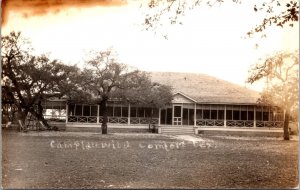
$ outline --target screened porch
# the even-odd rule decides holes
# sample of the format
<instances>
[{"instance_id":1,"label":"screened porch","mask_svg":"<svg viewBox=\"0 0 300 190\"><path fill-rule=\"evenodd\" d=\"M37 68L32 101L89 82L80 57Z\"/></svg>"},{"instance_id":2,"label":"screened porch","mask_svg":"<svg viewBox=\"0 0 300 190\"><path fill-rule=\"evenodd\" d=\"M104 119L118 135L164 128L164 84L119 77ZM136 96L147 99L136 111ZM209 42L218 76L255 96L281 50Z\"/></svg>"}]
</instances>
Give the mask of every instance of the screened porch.
<instances>
[{"instance_id":1,"label":"screened porch","mask_svg":"<svg viewBox=\"0 0 300 190\"><path fill-rule=\"evenodd\" d=\"M123 124L134 125L143 124L141 125L150 124L159 124L159 108L150 108L142 107L126 104L121 104L117 102L111 102L107 105L108 123L115 124ZM103 110L100 105L78 104L69 104L68 107L68 118L67 122L74 123L103 123Z\"/></svg>"},{"instance_id":2,"label":"screened porch","mask_svg":"<svg viewBox=\"0 0 300 190\"><path fill-rule=\"evenodd\" d=\"M281 110L277 108L271 107L252 105L230 105L204 104L178 103L170 104L163 108L151 108L143 107L127 104L121 104L117 102L111 102L107 105L108 119L108 123L112 124L129 125L142 125L153 124L163 126L175 126L214 127L283 127L283 114ZM103 110L99 105L79 104L69 104L67 107L67 122L72 123L102 123L103 119Z\"/></svg>"}]
</instances>

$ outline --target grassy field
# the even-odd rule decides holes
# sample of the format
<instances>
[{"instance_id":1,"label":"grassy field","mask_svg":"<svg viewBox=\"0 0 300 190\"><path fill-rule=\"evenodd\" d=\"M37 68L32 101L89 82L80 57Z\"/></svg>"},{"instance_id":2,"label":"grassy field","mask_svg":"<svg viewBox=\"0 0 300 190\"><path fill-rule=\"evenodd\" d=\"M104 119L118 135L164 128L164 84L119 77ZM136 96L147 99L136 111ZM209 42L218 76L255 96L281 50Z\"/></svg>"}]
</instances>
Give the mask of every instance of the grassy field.
<instances>
[{"instance_id":1,"label":"grassy field","mask_svg":"<svg viewBox=\"0 0 300 190\"><path fill-rule=\"evenodd\" d=\"M2 131L3 158L2 187L7 188L292 188L298 186L298 140L284 141L279 138L245 137L219 136L171 136L155 134L113 134L103 135L90 133L60 132L38 132L20 133L13 131Z\"/></svg>"}]
</instances>

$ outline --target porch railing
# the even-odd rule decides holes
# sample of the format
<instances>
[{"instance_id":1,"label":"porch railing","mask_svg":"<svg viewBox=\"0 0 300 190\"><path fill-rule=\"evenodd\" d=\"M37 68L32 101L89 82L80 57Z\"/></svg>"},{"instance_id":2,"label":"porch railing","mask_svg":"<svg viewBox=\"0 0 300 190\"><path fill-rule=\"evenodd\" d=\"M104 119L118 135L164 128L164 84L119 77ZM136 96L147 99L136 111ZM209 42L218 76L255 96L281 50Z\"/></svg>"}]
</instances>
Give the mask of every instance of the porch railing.
<instances>
[{"instance_id":1,"label":"porch railing","mask_svg":"<svg viewBox=\"0 0 300 190\"><path fill-rule=\"evenodd\" d=\"M226 126L229 127L254 127L254 121L238 120L227 120L226 122ZM282 128L283 126L283 121L256 121L256 127L260 127L277 128ZM224 120L205 120L201 119L203 120L196 120L196 126L224 126L225 122Z\"/></svg>"},{"instance_id":2,"label":"porch railing","mask_svg":"<svg viewBox=\"0 0 300 190\"><path fill-rule=\"evenodd\" d=\"M224 126L224 120L196 120L196 126Z\"/></svg>"},{"instance_id":3,"label":"porch railing","mask_svg":"<svg viewBox=\"0 0 300 190\"><path fill-rule=\"evenodd\" d=\"M97 123L97 117L95 116L68 116L68 122L72 122L85 123Z\"/></svg>"},{"instance_id":4,"label":"porch railing","mask_svg":"<svg viewBox=\"0 0 300 190\"><path fill-rule=\"evenodd\" d=\"M227 120L226 122L226 126L229 127L254 127L254 121L238 120Z\"/></svg>"},{"instance_id":5,"label":"porch railing","mask_svg":"<svg viewBox=\"0 0 300 190\"><path fill-rule=\"evenodd\" d=\"M130 124L149 124L150 121L150 124L157 124L159 123L159 119L158 118L154 118L150 119L152 118L146 118L137 117L133 118L130 118Z\"/></svg>"},{"instance_id":6,"label":"porch railing","mask_svg":"<svg viewBox=\"0 0 300 190\"><path fill-rule=\"evenodd\" d=\"M127 118L123 117L108 117L108 123L123 124L128 124L128 118L126 117ZM101 121L99 120L100 123L102 123L103 119L101 116Z\"/></svg>"},{"instance_id":7,"label":"porch railing","mask_svg":"<svg viewBox=\"0 0 300 190\"><path fill-rule=\"evenodd\" d=\"M97 123L97 116L68 116L68 122L87 123ZM159 123L159 119L157 118L151 118L153 119L148 118L144 118L136 117L134 118L130 118L130 124L149 124L149 121L151 120L150 124L157 124ZM128 117L108 117L108 123L119 124L128 124ZM101 123L103 122L103 117L101 116L98 117L98 122Z\"/></svg>"},{"instance_id":8,"label":"porch railing","mask_svg":"<svg viewBox=\"0 0 300 190\"><path fill-rule=\"evenodd\" d=\"M283 126L284 122L282 121L257 121L256 123L256 127L261 127L276 128L283 128Z\"/></svg>"}]
</instances>

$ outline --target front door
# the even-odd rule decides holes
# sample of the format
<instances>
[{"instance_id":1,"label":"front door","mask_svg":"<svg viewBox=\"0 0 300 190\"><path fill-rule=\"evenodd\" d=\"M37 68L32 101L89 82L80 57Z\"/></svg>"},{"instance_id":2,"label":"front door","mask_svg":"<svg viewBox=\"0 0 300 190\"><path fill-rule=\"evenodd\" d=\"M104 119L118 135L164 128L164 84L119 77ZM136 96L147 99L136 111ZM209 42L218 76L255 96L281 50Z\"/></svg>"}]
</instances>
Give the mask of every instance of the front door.
<instances>
[{"instance_id":1,"label":"front door","mask_svg":"<svg viewBox=\"0 0 300 190\"><path fill-rule=\"evenodd\" d=\"M174 105L173 108L174 112L173 113L173 125L182 125L182 106L180 105Z\"/></svg>"}]
</instances>

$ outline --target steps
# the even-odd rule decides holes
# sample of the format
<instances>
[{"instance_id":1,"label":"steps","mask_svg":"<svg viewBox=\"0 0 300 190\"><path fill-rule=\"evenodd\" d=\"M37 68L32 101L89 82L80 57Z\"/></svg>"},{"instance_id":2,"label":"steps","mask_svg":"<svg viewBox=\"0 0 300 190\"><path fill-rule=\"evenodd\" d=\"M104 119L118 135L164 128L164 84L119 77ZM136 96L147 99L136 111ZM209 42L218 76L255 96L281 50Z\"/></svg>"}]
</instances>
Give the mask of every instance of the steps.
<instances>
[{"instance_id":1,"label":"steps","mask_svg":"<svg viewBox=\"0 0 300 190\"><path fill-rule=\"evenodd\" d=\"M194 128L192 127L161 127L160 129L160 133L163 134L195 134L194 132Z\"/></svg>"}]
</instances>

